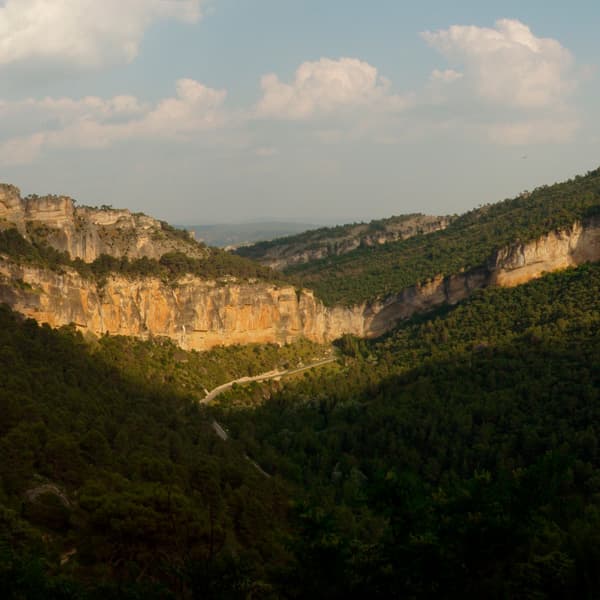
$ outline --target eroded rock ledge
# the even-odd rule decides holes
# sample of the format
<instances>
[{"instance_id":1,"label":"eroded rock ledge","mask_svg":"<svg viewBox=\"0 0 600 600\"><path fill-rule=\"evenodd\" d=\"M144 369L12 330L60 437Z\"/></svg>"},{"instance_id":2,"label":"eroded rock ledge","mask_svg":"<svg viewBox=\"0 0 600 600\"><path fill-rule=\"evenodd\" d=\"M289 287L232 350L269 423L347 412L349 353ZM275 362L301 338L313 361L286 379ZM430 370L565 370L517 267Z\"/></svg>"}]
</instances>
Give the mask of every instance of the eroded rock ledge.
<instances>
[{"instance_id":1,"label":"eroded rock ledge","mask_svg":"<svg viewBox=\"0 0 600 600\"><path fill-rule=\"evenodd\" d=\"M182 232L177 231L158 220L140 213L133 213L125 209L113 209L107 206L98 208L76 206L71 198L64 196L33 196L22 198L19 189L12 185L0 184L0 227L16 227L25 238L44 242L57 249L68 253L72 259L79 258L86 262L92 262L102 254L118 257L127 256L131 259L146 257L156 259L169 252L180 251L197 258L206 257L207 249Z\"/></svg>"},{"instance_id":2,"label":"eroded rock ledge","mask_svg":"<svg viewBox=\"0 0 600 600\"><path fill-rule=\"evenodd\" d=\"M600 259L600 218L583 224L577 223L567 230L552 232L530 243L511 245L490 258L487 265L410 287L383 300L350 307L326 307L308 290L297 291L292 286L278 286L261 282L209 281L190 276L182 278L174 285L155 278L128 279L120 276L111 277L101 286L68 268L59 273L30 266L15 265L6 257L0 258L0 299L27 316L56 327L74 322L79 329L99 335L106 333L140 337L167 336L185 348L203 350L214 346L258 342L284 343L303 337L319 342L328 342L346 333L364 337L375 337L391 329L400 320L446 303L455 304L469 296L474 290L492 285L512 286L524 283L545 273Z\"/></svg>"}]
</instances>

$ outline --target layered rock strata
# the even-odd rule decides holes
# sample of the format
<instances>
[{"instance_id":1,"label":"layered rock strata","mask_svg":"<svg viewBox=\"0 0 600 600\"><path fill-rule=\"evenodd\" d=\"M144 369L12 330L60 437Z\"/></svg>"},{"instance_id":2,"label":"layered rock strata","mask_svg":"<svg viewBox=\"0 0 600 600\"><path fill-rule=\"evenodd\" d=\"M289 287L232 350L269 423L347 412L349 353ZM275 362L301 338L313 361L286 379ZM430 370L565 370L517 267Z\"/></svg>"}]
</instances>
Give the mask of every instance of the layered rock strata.
<instances>
[{"instance_id":1,"label":"layered rock strata","mask_svg":"<svg viewBox=\"0 0 600 600\"><path fill-rule=\"evenodd\" d=\"M132 213L128 210L117 210L106 206L102 208L78 207L71 198L64 196L31 196L23 199L18 188L0 183L0 228L15 227L27 239L44 242L57 249L68 253L72 259L78 258L90 263L103 254L119 257L127 256L131 259L146 257L156 259L169 252L180 251L198 259L207 255L207 249L182 232L178 232L160 221L140 213Z\"/></svg>"},{"instance_id":2,"label":"layered rock strata","mask_svg":"<svg viewBox=\"0 0 600 600\"><path fill-rule=\"evenodd\" d=\"M319 342L328 342L348 333L363 337L375 337L391 329L401 320L444 304L455 304L469 296L475 290L492 285L511 286L520 284L549 272L600 259L600 219L583 225L578 223L568 230L552 232L530 243L512 245L497 253L487 265L445 277L437 277L426 283L409 287L382 300L350 307L326 307L308 290L298 291L290 286L277 286L263 282L209 281L190 276L179 279L175 284L152 278L129 279L118 276L108 278L102 286L66 267L61 273L30 266L15 264L5 257L0 259L0 300L27 316L55 327L74 322L79 329L99 335L106 333L140 337L167 336L184 348L202 350L218 345L257 343L285 343L303 337Z\"/></svg>"}]
</instances>

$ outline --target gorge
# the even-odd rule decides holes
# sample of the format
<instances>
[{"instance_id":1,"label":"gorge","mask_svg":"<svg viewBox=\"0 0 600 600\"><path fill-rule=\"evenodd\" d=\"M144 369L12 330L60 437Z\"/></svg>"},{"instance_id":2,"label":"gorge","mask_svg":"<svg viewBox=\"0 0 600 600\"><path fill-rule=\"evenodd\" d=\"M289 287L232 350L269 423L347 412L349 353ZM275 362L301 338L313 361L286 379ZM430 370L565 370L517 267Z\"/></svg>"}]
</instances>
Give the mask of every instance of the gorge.
<instances>
[{"instance_id":1,"label":"gorge","mask_svg":"<svg viewBox=\"0 0 600 600\"><path fill-rule=\"evenodd\" d=\"M522 284L545 273L600 259L600 217L591 217L568 228L550 232L528 243L515 243L498 251L484 264L461 272L440 275L381 298L349 306L327 306L309 290L260 280L229 277L210 280L191 275L180 276L176 281L165 281L159 277L112 274L101 281L85 277L67 265L55 270L16 261L8 255L0 256L0 300L26 316L56 328L73 322L79 330L96 334L128 335L141 338L168 337L185 349L205 350L217 345L256 343L287 343L302 337L321 343L329 342L347 333L367 338L380 336L391 329L401 320L444 304L456 304L478 289L491 286L512 286ZM0 222L4 228L15 227L26 237L43 237L43 242L88 262L105 253L120 256L157 258L169 251L183 251L195 257L205 256L208 250L185 235L146 215L135 215L125 210L76 208L68 197L54 197L21 199L17 188L3 185L0 189Z\"/></svg>"}]
</instances>

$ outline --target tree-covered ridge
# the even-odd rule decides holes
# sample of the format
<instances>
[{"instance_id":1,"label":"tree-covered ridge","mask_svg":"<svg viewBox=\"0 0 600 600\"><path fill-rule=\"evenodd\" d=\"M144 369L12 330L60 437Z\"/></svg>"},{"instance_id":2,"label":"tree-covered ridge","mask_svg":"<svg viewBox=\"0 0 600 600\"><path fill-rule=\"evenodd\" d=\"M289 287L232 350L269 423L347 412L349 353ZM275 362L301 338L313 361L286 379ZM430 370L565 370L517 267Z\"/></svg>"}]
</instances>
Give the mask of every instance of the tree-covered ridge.
<instances>
[{"instance_id":1,"label":"tree-covered ridge","mask_svg":"<svg viewBox=\"0 0 600 600\"><path fill-rule=\"evenodd\" d=\"M224 406L219 418L260 464L310 491L299 513L302 535L294 547L298 564L294 581L301 591L296 597L308 597L326 590L331 598L357 597L466 598L594 598L600 585L598 541L600 537L600 438L596 427L600 414L600 264L548 276L519 288L485 290L456 308L406 323L384 341L368 342L347 338L340 344L348 360L344 373L326 378L310 374L276 392L260 407L245 411Z\"/></svg>"},{"instance_id":2,"label":"tree-covered ridge","mask_svg":"<svg viewBox=\"0 0 600 600\"><path fill-rule=\"evenodd\" d=\"M376 247L360 248L341 256L333 256L306 264L289 267L285 272L316 292L329 305L341 303L349 305L387 295L440 274L447 275L484 264L497 250L517 241L527 242L551 231L570 227L576 222L598 213L600 209L600 168L563 183L542 187L513 199L475 209L459 217L443 230Z\"/></svg>"},{"instance_id":3,"label":"tree-covered ridge","mask_svg":"<svg viewBox=\"0 0 600 600\"><path fill-rule=\"evenodd\" d=\"M185 274L189 274L208 279L215 279L225 277L233 277L241 279L256 279L273 282L285 282L285 277L275 271L249 260L212 247L205 258L192 258L181 252L173 252L165 254L158 260L145 257L131 260L127 257L118 258L104 254L91 263L87 263L80 259L71 259L66 252L61 252L43 242L26 240L16 229L0 229L0 254L6 255L16 262L22 262L54 270L69 267L76 269L82 276L102 281L111 275L121 275L129 277L157 277L171 281Z\"/></svg>"},{"instance_id":4,"label":"tree-covered ridge","mask_svg":"<svg viewBox=\"0 0 600 600\"><path fill-rule=\"evenodd\" d=\"M322 241L351 236L355 237L378 233L410 221L417 221L427 216L420 213L413 213L404 215L393 216L385 219L376 219L369 222L352 223L327 227L322 227L305 231L301 233L256 243L236 249L236 254L258 260L264 256L267 251L281 247L285 248L289 246L307 244L307 248L318 247Z\"/></svg>"}]
</instances>

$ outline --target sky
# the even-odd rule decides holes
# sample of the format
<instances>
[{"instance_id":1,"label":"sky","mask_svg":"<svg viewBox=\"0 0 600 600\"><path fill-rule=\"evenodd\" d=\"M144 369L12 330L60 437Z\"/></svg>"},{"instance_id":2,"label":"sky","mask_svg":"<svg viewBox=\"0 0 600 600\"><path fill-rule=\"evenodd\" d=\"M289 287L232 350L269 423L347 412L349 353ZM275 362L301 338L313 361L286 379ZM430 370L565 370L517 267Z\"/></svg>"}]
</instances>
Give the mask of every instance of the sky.
<instances>
[{"instance_id":1,"label":"sky","mask_svg":"<svg viewBox=\"0 0 600 600\"><path fill-rule=\"evenodd\" d=\"M314 223L359 221L412 212L454 214L580 174L600 166L600 35L600 3L595 0L562 1L398 0L99 0L0 0L0 181L17 185L25 193L72 195L80 204L125 207L182 225L283 219Z\"/></svg>"}]
</instances>

